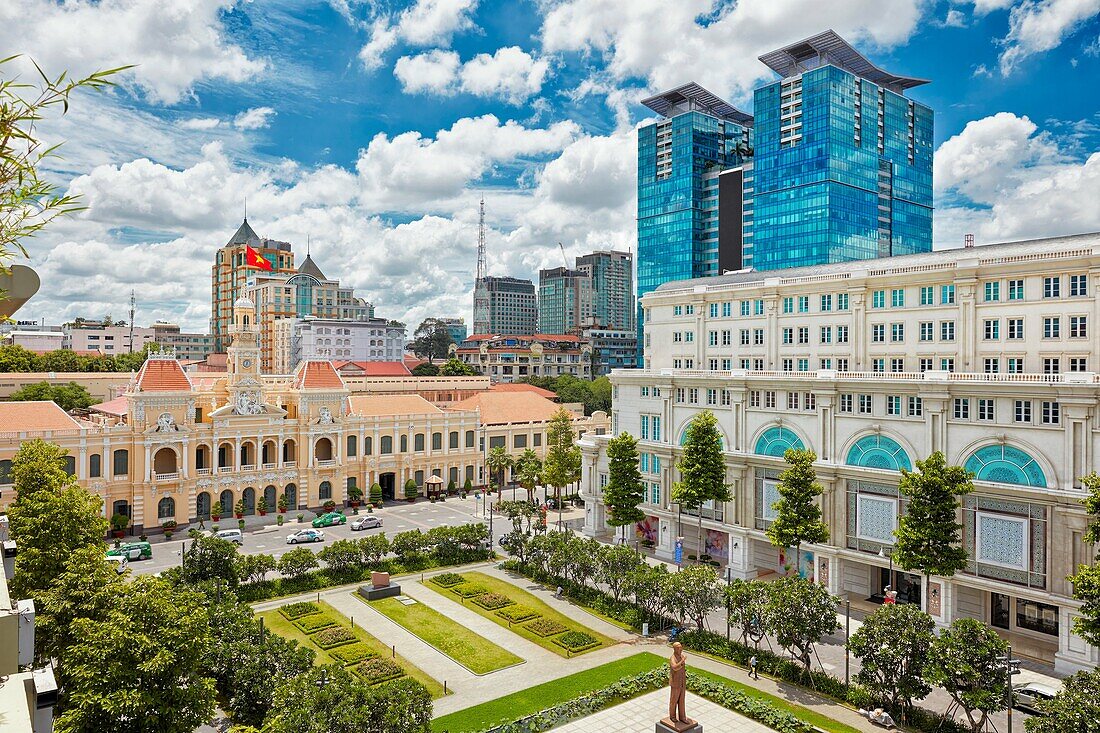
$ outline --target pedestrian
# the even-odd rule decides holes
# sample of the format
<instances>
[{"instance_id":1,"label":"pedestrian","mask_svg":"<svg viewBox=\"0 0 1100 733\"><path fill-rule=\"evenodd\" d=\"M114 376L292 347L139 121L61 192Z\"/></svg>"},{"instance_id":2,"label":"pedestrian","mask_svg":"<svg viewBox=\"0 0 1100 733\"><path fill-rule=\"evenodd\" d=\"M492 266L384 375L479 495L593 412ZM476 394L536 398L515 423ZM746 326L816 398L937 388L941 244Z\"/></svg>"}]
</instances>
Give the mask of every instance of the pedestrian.
<instances>
[{"instance_id":1,"label":"pedestrian","mask_svg":"<svg viewBox=\"0 0 1100 733\"><path fill-rule=\"evenodd\" d=\"M757 668L758 661L756 656L752 655L749 661L750 673L750 677L755 679L759 679L759 676Z\"/></svg>"},{"instance_id":2,"label":"pedestrian","mask_svg":"<svg viewBox=\"0 0 1100 733\"><path fill-rule=\"evenodd\" d=\"M561 586L557 586L555 596L557 598L561 598L563 595L563 589Z\"/></svg>"},{"instance_id":3,"label":"pedestrian","mask_svg":"<svg viewBox=\"0 0 1100 733\"><path fill-rule=\"evenodd\" d=\"M201 530L205 530L205 527L204 520L201 516L199 519L199 529Z\"/></svg>"}]
</instances>

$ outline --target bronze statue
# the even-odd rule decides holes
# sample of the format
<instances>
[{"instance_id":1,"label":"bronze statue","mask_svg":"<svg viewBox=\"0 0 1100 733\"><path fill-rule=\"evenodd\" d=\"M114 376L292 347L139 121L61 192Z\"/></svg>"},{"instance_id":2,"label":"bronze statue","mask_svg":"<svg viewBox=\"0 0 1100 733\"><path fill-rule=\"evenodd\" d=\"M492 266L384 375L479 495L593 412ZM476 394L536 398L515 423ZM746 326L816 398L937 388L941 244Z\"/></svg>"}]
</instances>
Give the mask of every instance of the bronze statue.
<instances>
[{"instance_id":1,"label":"bronze statue","mask_svg":"<svg viewBox=\"0 0 1100 733\"><path fill-rule=\"evenodd\" d=\"M673 653L669 660L669 680L670 688L669 715L665 722L677 730L684 730L694 725L695 721L687 717L685 709L686 695L686 660L681 643L677 642L673 644Z\"/></svg>"}]
</instances>

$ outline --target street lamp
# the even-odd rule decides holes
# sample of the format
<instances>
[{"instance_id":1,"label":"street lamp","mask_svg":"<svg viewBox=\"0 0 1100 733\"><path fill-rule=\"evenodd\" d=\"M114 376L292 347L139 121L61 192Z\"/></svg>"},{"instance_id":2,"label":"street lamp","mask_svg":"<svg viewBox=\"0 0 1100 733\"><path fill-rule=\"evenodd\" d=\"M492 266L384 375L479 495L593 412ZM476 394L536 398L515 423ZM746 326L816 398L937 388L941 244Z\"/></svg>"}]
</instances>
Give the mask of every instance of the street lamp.
<instances>
[{"instance_id":1,"label":"street lamp","mask_svg":"<svg viewBox=\"0 0 1100 733\"><path fill-rule=\"evenodd\" d=\"M890 590L892 589L894 583L893 568L892 552L888 554L885 551L885 545L880 545L879 553L878 554L881 559L888 559L889 563L888 576L888 584L883 590L884 596Z\"/></svg>"}]
</instances>

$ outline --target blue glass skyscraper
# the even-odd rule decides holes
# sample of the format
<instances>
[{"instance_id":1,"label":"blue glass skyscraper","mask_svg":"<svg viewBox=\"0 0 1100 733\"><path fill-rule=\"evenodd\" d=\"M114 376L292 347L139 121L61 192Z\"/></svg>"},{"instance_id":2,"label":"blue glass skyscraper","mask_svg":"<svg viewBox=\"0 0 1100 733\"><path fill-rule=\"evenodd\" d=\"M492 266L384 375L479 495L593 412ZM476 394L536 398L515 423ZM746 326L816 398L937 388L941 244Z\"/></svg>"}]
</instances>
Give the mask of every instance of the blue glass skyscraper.
<instances>
[{"instance_id":1,"label":"blue glass skyscraper","mask_svg":"<svg viewBox=\"0 0 1100 733\"><path fill-rule=\"evenodd\" d=\"M754 225L752 251L746 263L758 271L930 251L932 246L932 189L933 113L930 108L905 97L903 91L927 82L919 79L894 75L877 68L831 30L759 57L783 78L756 90L754 100Z\"/></svg>"}]
</instances>

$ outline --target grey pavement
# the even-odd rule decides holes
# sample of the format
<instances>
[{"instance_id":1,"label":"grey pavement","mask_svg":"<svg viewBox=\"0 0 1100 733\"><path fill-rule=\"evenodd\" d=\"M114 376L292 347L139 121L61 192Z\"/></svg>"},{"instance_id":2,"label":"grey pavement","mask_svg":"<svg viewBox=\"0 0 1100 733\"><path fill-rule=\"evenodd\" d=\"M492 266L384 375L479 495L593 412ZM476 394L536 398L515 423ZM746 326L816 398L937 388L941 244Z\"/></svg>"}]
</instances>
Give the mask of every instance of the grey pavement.
<instances>
[{"instance_id":1,"label":"grey pavement","mask_svg":"<svg viewBox=\"0 0 1100 733\"><path fill-rule=\"evenodd\" d=\"M664 689L649 693L554 729L558 733L635 733L651 730L656 722L668 714L668 690ZM687 715L701 724L704 731L719 733L769 733L771 729L688 692L685 703Z\"/></svg>"}]
</instances>

